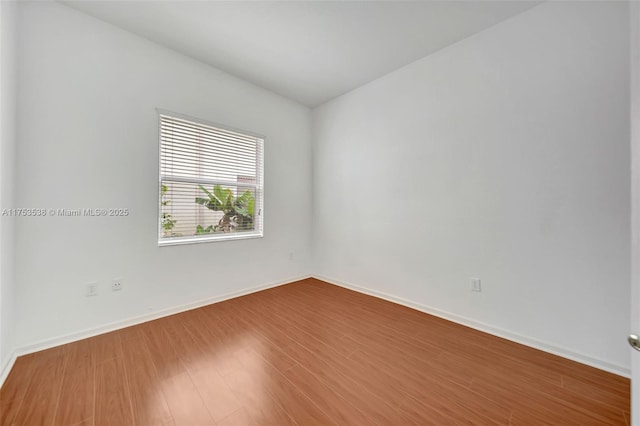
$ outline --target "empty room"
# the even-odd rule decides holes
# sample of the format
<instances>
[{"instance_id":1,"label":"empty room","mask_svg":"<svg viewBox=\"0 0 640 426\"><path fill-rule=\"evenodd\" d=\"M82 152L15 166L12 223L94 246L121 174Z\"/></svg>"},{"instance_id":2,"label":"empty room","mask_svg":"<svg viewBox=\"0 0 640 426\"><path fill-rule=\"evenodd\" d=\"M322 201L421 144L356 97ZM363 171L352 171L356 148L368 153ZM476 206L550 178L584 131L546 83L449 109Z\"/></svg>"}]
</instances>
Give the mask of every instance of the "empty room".
<instances>
[{"instance_id":1,"label":"empty room","mask_svg":"<svg viewBox=\"0 0 640 426\"><path fill-rule=\"evenodd\" d=\"M640 425L640 56L640 3L626 1L0 1L0 425L199 425Z\"/></svg>"}]
</instances>

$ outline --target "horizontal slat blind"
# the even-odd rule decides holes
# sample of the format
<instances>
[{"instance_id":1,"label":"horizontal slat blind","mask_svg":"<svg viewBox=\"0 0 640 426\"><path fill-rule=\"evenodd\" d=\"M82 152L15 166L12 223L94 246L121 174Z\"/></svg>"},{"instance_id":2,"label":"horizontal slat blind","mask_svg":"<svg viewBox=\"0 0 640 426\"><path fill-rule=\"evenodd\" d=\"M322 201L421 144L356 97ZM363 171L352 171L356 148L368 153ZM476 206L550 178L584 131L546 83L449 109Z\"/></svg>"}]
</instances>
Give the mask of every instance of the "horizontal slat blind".
<instances>
[{"instance_id":1,"label":"horizontal slat blind","mask_svg":"<svg viewBox=\"0 0 640 426\"><path fill-rule=\"evenodd\" d=\"M262 193L263 138L179 117L160 114L160 203L159 242L199 238L215 239L262 232Z\"/></svg>"}]
</instances>

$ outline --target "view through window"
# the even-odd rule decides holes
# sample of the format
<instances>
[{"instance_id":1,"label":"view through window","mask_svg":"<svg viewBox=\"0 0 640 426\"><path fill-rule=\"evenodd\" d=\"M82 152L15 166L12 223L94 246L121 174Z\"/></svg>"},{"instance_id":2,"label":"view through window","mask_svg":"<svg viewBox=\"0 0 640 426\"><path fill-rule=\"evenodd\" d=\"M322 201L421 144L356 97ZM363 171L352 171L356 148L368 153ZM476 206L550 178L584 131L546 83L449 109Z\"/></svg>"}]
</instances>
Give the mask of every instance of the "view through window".
<instances>
[{"instance_id":1,"label":"view through window","mask_svg":"<svg viewBox=\"0 0 640 426\"><path fill-rule=\"evenodd\" d=\"M160 193L159 244L175 244L262 236L262 202L263 198L262 175L264 138L258 136L171 113L160 113Z\"/></svg>"}]
</instances>

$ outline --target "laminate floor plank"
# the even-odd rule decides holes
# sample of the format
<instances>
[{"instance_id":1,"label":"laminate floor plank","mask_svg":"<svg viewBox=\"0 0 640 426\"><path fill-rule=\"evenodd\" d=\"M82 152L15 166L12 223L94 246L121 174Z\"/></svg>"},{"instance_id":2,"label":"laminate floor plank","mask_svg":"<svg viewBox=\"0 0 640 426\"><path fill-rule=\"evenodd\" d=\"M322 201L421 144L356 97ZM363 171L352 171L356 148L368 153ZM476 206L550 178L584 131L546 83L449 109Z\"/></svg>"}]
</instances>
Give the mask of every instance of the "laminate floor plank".
<instances>
[{"instance_id":1,"label":"laminate floor plank","mask_svg":"<svg viewBox=\"0 0 640 426\"><path fill-rule=\"evenodd\" d=\"M542 424L565 425L576 425L606 424L600 417L576 409L566 402L551 395L533 390L525 384L511 383L505 386L504 378L483 378L474 380L470 389L474 392L506 408L511 408L513 412L511 424L527 424L527 417L530 425L538 422Z\"/></svg>"},{"instance_id":2,"label":"laminate floor plank","mask_svg":"<svg viewBox=\"0 0 640 426\"><path fill-rule=\"evenodd\" d=\"M188 319L189 325L186 330L194 339L196 343L202 347L205 352L206 362L222 376L240 370L241 366L234 356L235 351L242 345L242 340L236 336L228 335L225 334L226 327L222 321L216 317L213 317L205 311L201 310L197 310L192 317Z\"/></svg>"},{"instance_id":3,"label":"laminate floor plank","mask_svg":"<svg viewBox=\"0 0 640 426\"><path fill-rule=\"evenodd\" d=\"M130 399L134 424L140 426L147 425L151 426L155 425L164 426L175 425L163 393L160 390L159 377L142 336L137 333L139 338L128 338L122 339L122 350L127 381L130 393Z\"/></svg>"},{"instance_id":4,"label":"laminate floor plank","mask_svg":"<svg viewBox=\"0 0 640 426\"><path fill-rule=\"evenodd\" d=\"M182 333L174 331L180 326L180 322L188 313L183 313L151 322L143 325L144 340L149 351L150 356L159 376L159 389L162 393L175 423L180 426L214 424L213 420L200 393L191 378L186 367L190 361L197 360L197 347L186 331Z\"/></svg>"},{"instance_id":5,"label":"laminate floor plank","mask_svg":"<svg viewBox=\"0 0 640 426\"><path fill-rule=\"evenodd\" d=\"M95 362L98 364L105 361L114 359L121 356L120 346L122 331L116 331L96 336L88 339L87 339L93 348L95 355Z\"/></svg>"},{"instance_id":6,"label":"laminate floor plank","mask_svg":"<svg viewBox=\"0 0 640 426\"><path fill-rule=\"evenodd\" d=\"M622 410L628 409L628 402L630 398L630 390L613 390L590 381L577 379L572 377L564 376L562 379L562 386L567 389L585 396L590 399L618 408Z\"/></svg>"},{"instance_id":7,"label":"laminate floor plank","mask_svg":"<svg viewBox=\"0 0 640 426\"><path fill-rule=\"evenodd\" d=\"M293 420L284 407L271 397L272 390L267 389L263 389L265 382L263 375L268 373L253 374L247 371L240 370L224 376L224 381L234 393L247 412L253 423L260 425L296 425L297 423Z\"/></svg>"},{"instance_id":8,"label":"laminate floor plank","mask_svg":"<svg viewBox=\"0 0 640 426\"><path fill-rule=\"evenodd\" d=\"M563 376L571 377L596 384L604 389L609 389L629 395L630 391L630 382L627 378L609 373L605 371L533 348L521 344L497 337L496 336L488 349L492 351L519 360L525 360L528 366L534 365L545 368Z\"/></svg>"},{"instance_id":9,"label":"laminate floor plank","mask_svg":"<svg viewBox=\"0 0 640 426\"><path fill-rule=\"evenodd\" d=\"M243 370L261 378L264 384L264 389L268 390L269 396L282 407L286 410L290 417L299 425L332 425L336 423L296 387L291 384L282 373L287 371L297 364L286 361L286 355L279 357L264 357L264 347L258 348L252 347L244 350L238 356L243 366ZM270 354L279 349L273 348L266 353Z\"/></svg>"},{"instance_id":10,"label":"laminate floor plank","mask_svg":"<svg viewBox=\"0 0 640 426\"><path fill-rule=\"evenodd\" d=\"M195 372L189 369L189 373L192 381L198 391L209 414L214 421L220 421L242 408L242 406L233 392L228 386L216 370L212 369L200 369Z\"/></svg>"},{"instance_id":11,"label":"laminate floor plank","mask_svg":"<svg viewBox=\"0 0 640 426\"><path fill-rule=\"evenodd\" d=\"M405 365L399 364L384 364L381 369L388 377L387 382L392 384L415 400L431 406L459 421L466 419L476 424L508 424L508 420L511 414L510 410L480 395L475 394L467 388L448 381L436 370L428 370L415 365ZM372 360L367 354L355 353L352 357L355 361L372 368L381 365L377 362Z\"/></svg>"},{"instance_id":12,"label":"laminate floor plank","mask_svg":"<svg viewBox=\"0 0 640 426\"><path fill-rule=\"evenodd\" d=\"M170 338L162 328L162 323L171 320L165 318L140 325L142 338L148 348L151 359L161 380L172 376L184 373L185 369L171 342Z\"/></svg>"},{"instance_id":13,"label":"laminate floor plank","mask_svg":"<svg viewBox=\"0 0 640 426\"><path fill-rule=\"evenodd\" d=\"M353 312L331 313L330 316L342 319L339 326L340 334L331 332L331 330L323 330L316 332L313 327L306 326L305 322L310 322L314 324L323 324L323 316L317 316L310 312L294 315L289 312L299 308L288 309L284 302L279 308L274 310L274 315L280 315L286 324L295 324L295 327L313 337L322 337L324 341L330 340L339 344L331 345L347 356L355 350L360 349L358 345L349 345L348 343L356 342L364 346L379 345L398 348L398 355L420 352L418 356L423 357L429 357L437 355L441 350L436 347L427 343L410 339L408 335L402 336L381 326L374 322L366 321L352 317Z\"/></svg>"},{"instance_id":14,"label":"laminate floor plank","mask_svg":"<svg viewBox=\"0 0 640 426\"><path fill-rule=\"evenodd\" d=\"M193 382L189 374L186 372L165 377L161 382L160 389L164 396L174 421L177 426L195 426L215 424L200 393Z\"/></svg>"},{"instance_id":15,"label":"laminate floor plank","mask_svg":"<svg viewBox=\"0 0 640 426\"><path fill-rule=\"evenodd\" d=\"M274 314L270 316L272 322L267 325L255 320L252 323L256 329L276 346L282 348L287 348L293 344L299 344L313 351L318 351L330 348L330 352L324 354L328 356L330 354L339 359L346 359L348 355L359 348L351 342L346 340L342 337L338 337L334 335L318 336L305 331L296 324L286 317L281 317Z\"/></svg>"},{"instance_id":16,"label":"laminate floor plank","mask_svg":"<svg viewBox=\"0 0 640 426\"><path fill-rule=\"evenodd\" d=\"M131 395L129 390L123 358L120 356L109 357L97 364L96 369L95 426L125 426L134 425L133 415L131 403ZM117 352L121 352L118 348Z\"/></svg>"},{"instance_id":17,"label":"laminate floor plank","mask_svg":"<svg viewBox=\"0 0 640 426\"><path fill-rule=\"evenodd\" d=\"M392 392L383 396L376 395L375 390L368 387L366 378L354 370L345 373L344 366L339 366L339 357L332 357L333 362L327 362L322 358L326 355L298 345L292 345L287 350L299 364L332 389L336 394L340 396L362 412L366 414L367 422L378 424L397 424L402 421L406 422L408 416L392 402L398 395ZM367 378L375 377L375 373L371 371L366 371ZM294 368L284 373L286 375Z\"/></svg>"},{"instance_id":18,"label":"laminate floor plank","mask_svg":"<svg viewBox=\"0 0 640 426\"><path fill-rule=\"evenodd\" d=\"M395 336L402 334L409 336L415 334L415 323L408 320L403 321L398 319L397 312L389 312L383 309L373 310L363 308L357 304L343 305L332 305L328 299L325 305L318 303L318 298L309 297L309 294L299 294L294 293L287 299L299 301L290 308L291 313L297 310L299 314L304 312L301 319L317 327L319 323L315 322L310 319L311 314L315 314L325 318L320 324L324 325L331 322L334 318L333 324L337 325L337 330L341 330L344 323L344 319L356 319L359 323L359 332L363 332L369 331L375 334L382 332L381 327L390 332Z\"/></svg>"},{"instance_id":19,"label":"laminate floor plank","mask_svg":"<svg viewBox=\"0 0 640 426\"><path fill-rule=\"evenodd\" d=\"M0 426L10 425L14 424L14 420L19 409L24 400L21 399L16 399L9 401L0 401Z\"/></svg>"},{"instance_id":20,"label":"laminate floor plank","mask_svg":"<svg viewBox=\"0 0 640 426\"><path fill-rule=\"evenodd\" d=\"M13 421L16 425L49 425L53 423L58 404L66 360L65 352L69 347L63 346L50 349L26 356L33 359L34 364L32 376L23 397L23 401Z\"/></svg>"},{"instance_id":21,"label":"laminate floor plank","mask_svg":"<svg viewBox=\"0 0 640 426\"><path fill-rule=\"evenodd\" d=\"M492 354L484 350L477 350L472 352L460 351L443 351L440 356L440 359L446 359L458 364L467 364L476 367L475 372L471 372L471 378L485 371L487 365L492 372L516 379L523 382L536 383L540 383L545 382L561 388L562 380L560 376L549 370L533 365L527 365L521 362L499 354Z\"/></svg>"},{"instance_id":22,"label":"laminate floor plank","mask_svg":"<svg viewBox=\"0 0 640 426\"><path fill-rule=\"evenodd\" d=\"M216 423L219 426L255 426L256 424L243 407Z\"/></svg>"},{"instance_id":23,"label":"laminate floor plank","mask_svg":"<svg viewBox=\"0 0 640 426\"><path fill-rule=\"evenodd\" d=\"M232 391L225 383L217 368L217 364L208 352L206 342L198 341L198 335L192 333L193 329L198 329L202 327L201 323L193 321L193 315L187 315L183 314L170 323L164 325L175 344L174 348L181 359L210 416L214 421L218 421L228 416L242 407Z\"/></svg>"},{"instance_id":24,"label":"laminate floor plank","mask_svg":"<svg viewBox=\"0 0 640 426\"><path fill-rule=\"evenodd\" d=\"M23 401L23 399L33 375L33 370L37 362L38 356L22 356L15 361L13 369L9 374L0 390L0 425L11 425Z\"/></svg>"},{"instance_id":25,"label":"laminate floor plank","mask_svg":"<svg viewBox=\"0 0 640 426\"><path fill-rule=\"evenodd\" d=\"M62 380L61 392L54 424L62 426L78 424L92 419L94 414L95 383L96 353L90 340L82 340L65 346L66 362L65 373Z\"/></svg>"},{"instance_id":26,"label":"laminate floor plank","mask_svg":"<svg viewBox=\"0 0 640 426\"><path fill-rule=\"evenodd\" d=\"M339 394L335 390L302 366L296 366L283 373L286 378L304 394L311 400L315 402L319 408L336 422L342 425L366 425L371 423L369 416Z\"/></svg>"},{"instance_id":27,"label":"laminate floor plank","mask_svg":"<svg viewBox=\"0 0 640 426\"><path fill-rule=\"evenodd\" d=\"M12 370L9 374L0 390L0 401L5 402L20 400L23 398L33 374L34 367L38 364L37 360L42 356L40 355L33 354L19 357L15 362Z\"/></svg>"},{"instance_id":28,"label":"laminate floor plank","mask_svg":"<svg viewBox=\"0 0 640 426\"><path fill-rule=\"evenodd\" d=\"M90 426L115 425L158 426L220 426L413 425L554 425L630 425L630 381L626 378L512 342L402 306L313 279L306 279L145 323L18 358L0 392L0 425L36 426L41 425Z\"/></svg>"},{"instance_id":29,"label":"laminate floor plank","mask_svg":"<svg viewBox=\"0 0 640 426\"><path fill-rule=\"evenodd\" d=\"M571 409L584 414L598 419L603 424L624 424L623 411L614 406L591 399L585 394L581 393L550 383L545 380L536 380L529 376L501 372L499 369L480 367L474 375L474 379L480 382L485 381L496 383L501 383L504 388L515 390L528 398L537 398L540 396L544 396L562 404Z\"/></svg>"}]
</instances>

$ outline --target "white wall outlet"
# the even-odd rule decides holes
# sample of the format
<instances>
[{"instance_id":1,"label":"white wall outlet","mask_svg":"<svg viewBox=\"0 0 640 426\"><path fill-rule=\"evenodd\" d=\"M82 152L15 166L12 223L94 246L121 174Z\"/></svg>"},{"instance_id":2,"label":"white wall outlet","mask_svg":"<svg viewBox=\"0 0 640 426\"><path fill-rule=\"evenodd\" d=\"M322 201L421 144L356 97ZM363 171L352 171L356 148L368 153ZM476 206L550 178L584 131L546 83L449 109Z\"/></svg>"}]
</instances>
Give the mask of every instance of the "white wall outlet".
<instances>
[{"instance_id":1,"label":"white wall outlet","mask_svg":"<svg viewBox=\"0 0 640 426\"><path fill-rule=\"evenodd\" d=\"M478 278L471 278L470 281L471 287L471 291L477 292L481 292L482 291L481 286L481 280Z\"/></svg>"},{"instance_id":2,"label":"white wall outlet","mask_svg":"<svg viewBox=\"0 0 640 426\"><path fill-rule=\"evenodd\" d=\"M97 296L98 294L98 283L96 282L90 282L85 285L85 296L88 297Z\"/></svg>"},{"instance_id":3,"label":"white wall outlet","mask_svg":"<svg viewBox=\"0 0 640 426\"><path fill-rule=\"evenodd\" d=\"M112 281L112 291L118 291L122 290L123 286L123 282L122 278L114 278Z\"/></svg>"}]
</instances>

